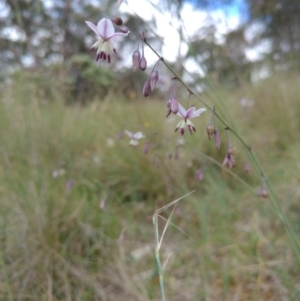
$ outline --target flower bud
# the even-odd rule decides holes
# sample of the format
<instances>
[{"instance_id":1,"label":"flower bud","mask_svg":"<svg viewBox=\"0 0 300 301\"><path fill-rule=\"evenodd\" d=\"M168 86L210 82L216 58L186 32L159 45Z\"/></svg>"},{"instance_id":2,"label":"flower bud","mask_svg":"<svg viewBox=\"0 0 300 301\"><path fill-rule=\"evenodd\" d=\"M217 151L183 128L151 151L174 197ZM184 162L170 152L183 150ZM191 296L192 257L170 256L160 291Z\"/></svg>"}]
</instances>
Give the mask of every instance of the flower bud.
<instances>
[{"instance_id":1,"label":"flower bud","mask_svg":"<svg viewBox=\"0 0 300 301\"><path fill-rule=\"evenodd\" d=\"M204 177L204 174L202 168L198 169L200 170L197 170L196 174L196 178L198 181L202 181Z\"/></svg>"},{"instance_id":2,"label":"flower bud","mask_svg":"<svg viewBox=\"0 0 300 301\"><path fill-rule=\"evenodd\" d=\"M144 147L144 154L148 154L149 148L149 141L147 141Z\"/></svg>"},{"instance_id":3,"label":"flower bud","mask_svg":"<svg viewBox=\"0 0 300 301\"><path fill-rule=\"evenodd\" d=\"M206 130L209 140L212 138L210 137L214 135L214 130L215 130L213 125L212 124L208 124L206 128Z\"/></svg>"},{"instance_id":4,"label":"flower bud","mask_svg":"<svg viewBox=\"0 0 300 301\"><path fill-rule=\"evenodd\" d=\"M142 56L139 62L139 67L143 72L147 67L147 62L145 57L143 56Z\"/></svg>"},{"instance_id":5,"label":"flower bud","mask_svg":"<svg viewBox=\"0 0 300 301\"><path fill-rule=\"evenodd\" d=\"M121 25L120 27L119 25L120 32L125 33L129 33L129 31L128 27L124 26L126 25Z\"/></svg>"},{"instance_id":6,"label":"flower bud","mask_svg":"<svg viewBox=\"0 0 300 301\"><path fill-rule=\"evenodd\" d=\"M220 147L220 143L221 143L220 139L220 135L218 130L216 130L218 129L214 130L214 134L215 138L216 147L219 151Z\"/></svg>"},{"instance_id":7,"label":"flower bud","mask_svg":"<svg viewBox=\"0 0 300 301\"><path fill-rule=\"evenodd\" d=\"M264 187L264 185L260 187L258 191L257 196L264 198L268 198L269 195L268 192Z\"/></svg>"},{"instance_id":8,"label":"flower bud","mask_svg":"<svg viewBox=\"0 0 300 301\"><path fill-rule=\"evenodd\" d=\"M138 67L140 62L140 58L141 56L139 50L135 50L132 56L133 70L134 73Z\"/></svg>"},{"instance_id":9,"label":"flower bud","mask_svg":"<svg viewBox=\"0 0 300 301\"><path fill-rule=\"evenodd\" d=\"M230 156L235 154L236 152L236 148L231 146L229 146L227 152L228 156L229 154Z\"/></svg>"},{"instance_id":10,"label":"flower bud","mask_svg":"<svg viewBox=\"0 0 300 301\"><path fill-rule=\"evenodd\" d=\"M176 98L175 97L171 97L169 101L170 101L170 106L169 108L172 113L177 114L178 110L178 102Z\"/></svg>"},{"instance_id":11,"label":"flower bud","mask_svg":"<svg viewBox=\"0 0 300 301\"><path fill-rule=\"evenodd\" d=\"M158 71L152 71L151 75L150 76L150 81L151 89L152 91L155 87L159 77Z\"/></svg>"},{"instance_id":12,"label":"flower bud","mask_svg":"<svg viewBox=\"0 0 300 301\"><path fill-rule=\"evenodd\" d=\"M151 84L149 79L147 79L144 85L143 90L143 95L146 97L150 95L151 93Z\"/></svg>"}]
</instances>

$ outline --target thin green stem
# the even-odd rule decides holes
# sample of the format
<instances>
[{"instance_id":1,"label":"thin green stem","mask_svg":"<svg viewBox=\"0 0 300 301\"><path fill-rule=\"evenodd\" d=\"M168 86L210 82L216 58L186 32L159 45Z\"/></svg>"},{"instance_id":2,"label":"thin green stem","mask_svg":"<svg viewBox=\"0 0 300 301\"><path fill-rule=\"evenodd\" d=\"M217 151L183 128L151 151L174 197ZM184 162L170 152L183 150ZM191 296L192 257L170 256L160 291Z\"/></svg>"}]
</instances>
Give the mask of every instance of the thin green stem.
<instances>
[{"instance_id":1,"label":"thin green stem","mask_svg":"<svg viewBox=\"0 0 300 301\"><path fill-rule=\"evenodd\" d=\"M270 193L270 198L275 212L277 217L283 225L285 230L286 231L296 255L298 261L300 264L300 245L295 233L292 228L289 224L281 208L280 209L279 201L274 192L269 182L266 178L261 166L258 161L258 160L247 143L239 134L236 130L229 126L229 123L216 112L213 112L213 107L211 107L194 91L186 84L183 80L163 58L158 53L145 39L144 42L157 56L162 62L177 79L187 90L191 94L195 96L207 109L214 113L215 117L236 137L245 148L247 150L248 154L256 169L262 182L264 181Z\"/></svg>"},{"instance_id":2,"label":"thin green stem","mask_svg":"<svg viewBox=\"0 0 300 301\"><path fill-rule=\"evenodd\" d=\"M159 237L158 226L158 216L157 211L153 216L153 220L155 236L155 242L156 240L155 247L155 255L157 263L159 278L160 288L162 296L162 301L166 301L165 294L164 286L163 273L162 267L160 259L160 254L159 252L161 244Z\"/></svg>"}]
</instances>

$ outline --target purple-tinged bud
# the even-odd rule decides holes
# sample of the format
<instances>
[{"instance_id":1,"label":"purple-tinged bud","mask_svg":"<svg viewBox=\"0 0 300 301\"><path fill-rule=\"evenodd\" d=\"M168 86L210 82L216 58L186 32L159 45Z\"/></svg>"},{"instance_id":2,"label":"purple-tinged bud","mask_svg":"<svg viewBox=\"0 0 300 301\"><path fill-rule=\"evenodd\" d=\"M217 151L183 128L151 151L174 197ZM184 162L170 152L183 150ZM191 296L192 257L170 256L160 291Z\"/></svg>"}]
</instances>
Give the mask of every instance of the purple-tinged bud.
<instances>
[{"instance_id":1,"label":"purple-tinged bud","mask_svg":"<svg viewBox=\"0 0 300 301\"><path fill-rule=\"evenodd\" d=\"M268 192L264 187L264 185L262 185L259 189L257 195L258 196L264 198L268 198L269 195Z\"/></svg>"},{"instance_id":2,"label":"purple-tinged bud","mask_svg":"<svg viewBox=\"0 0 300 301\"><path fill-rule=\"evenodd\" d=\"M122 131L120 131L118 137L120 139L122 139L124 135L124 132Z\"/></svg>"},{"instance_id":3,"label":"purple-tinged bud","mask_svg":"<svg viewBox=\"0 0 300 301\"><path fill-rule=\"evenodd\" d=\"M128 27L124 26L126 25L121 25L120 27L119 25L120 32L124 33L128 33L129 31Z\"/></svg>"},{"instance_id":4,"label":"purple-tinged bud","mask_svg":"<svg viewBox=\"0 0 300 301\"><path fill-rule=\"evenodd\" d=\"M65 186L67 192L70 192L72 188L73 184L73 180L71 179L69 179L66 184L66 188Z\"/></svg>"},{"instance_id":5,"label":"purple-tinged bud","mask_svg":"<svg viewBox=\"0 0 300 301\"><path fill-rule=\"evenodd\" d=\"M196 178L198 181L202 181L204 177L204 174L202 168L201 168L197 170L196 174Z\"/></svg>"},{"instance_id":6,"label":"purple-tinged bud","mask_svg":"<svg viewBox=\"0 0 300 301\"><path fill-rule=\"evenodd\" d=\"M143 56L142 56L139 62L139 67L143 72L147 67L147 62L145 57Z\"/></svg>"},{"instance_id":7,"label":"purple-tinged bud","mask_svg":"<svg viewBox=\"0 0 300 301\"><path fill-rule=\"evenodd\" d=\"M150 76L150 80L151 90L153 90L154 89L159 78L159 76L158 71L152 71L151 75Z\"/></svg>"},{"instance_id":8,"label":"purple-tinged bud","mask_svg":"<svg viewBox=\"0 0 300 301\"><path fill-rule=\"evenodd\" d=\"M231 146L229 146L227 150L228 155L234 155L236 152L236 148Z\"/></svg>"},{"instance_id":9,"label":"purple-tinged bud","mask_svg":"<svg viewBox=\"0 0 300 301\"><path fill-rule=\"evenodd\" d=\"M144 154L148 154L149 150L149 141L147 141L144 148Z\"/></svg>"},{"instance_id":10,"label":"purple-tinged bud","mask_svg":"<svg viewBox=\"0 0 300 301\"><path fill-rule=\"evenodd\" d=\"M177 114L179 106L178 107L178 102L176 98L175 97L171 97L169 100L170 102L170 108L169 108L172 113Z\"/></svg>"},{"instance_id":11,"label":"purple-tinged bud","mask_svg":"<svg viewBox=\"0 0 300 301\"><path fill-rule=\"evenodd\" d=\"M215 139L216 147L219 151L220 147L220 143L221 143L220 139L220 135L218 130L216 129L215 128L214 133Z\"/></svg>"},{"instance_id":12,"label":"purple-tinged bud","mask_svg":"<svg viewBox=\"0 0 300 301\"><path fill-rule=\"evenodd\" d=\"M150 95L151 93L151 84L149 79L147 79L144 85L143 90L143 95L146 97Z\"/></svg>"},{"instance_id":13,"label":"purple-tinged bud","mask_svg":"<svg viewBox=\"0 0 300 301\"><path fill-rule=\"evenodd\" d=\"M214 134L215 129L213 125L212 124L208 124L206 128L206 129L207 134L208 136L209 141Z\"/></svg>"},{"instance_id":14,"label":"purple-tinged bud","mask_svg":"<svg viewBox=\"0 0 300 301\"><path fill-rule=\"evenodd\" d=\"M166 103L168 110L168 112L166 116L167 118L171 113L171 107L170 109L171 105L171 100L170 98L167 102L167 105Z\"/></svg>"},{"instance_id":15,"label":"purple-tinged bud","mask_svg":"<svg viewBox=\"0 0 300 301\"><path fill-rule=\"evenodd\" d=\"M246 161L244 168L245 172L248 173L250 172L250 164L247 162Z\"/></svg>"},{"instance_id":16,"label":"purple-tinged bud","mask_svg":"<svg viewBox=\"0 0 300 301\"><path fill-rule=\"evenodd\" d=\"M140 58L141 56L139 50L135 50L132 56L133 70L134 73L138 67L140 62Z\"/></svg>"}]
</instances>

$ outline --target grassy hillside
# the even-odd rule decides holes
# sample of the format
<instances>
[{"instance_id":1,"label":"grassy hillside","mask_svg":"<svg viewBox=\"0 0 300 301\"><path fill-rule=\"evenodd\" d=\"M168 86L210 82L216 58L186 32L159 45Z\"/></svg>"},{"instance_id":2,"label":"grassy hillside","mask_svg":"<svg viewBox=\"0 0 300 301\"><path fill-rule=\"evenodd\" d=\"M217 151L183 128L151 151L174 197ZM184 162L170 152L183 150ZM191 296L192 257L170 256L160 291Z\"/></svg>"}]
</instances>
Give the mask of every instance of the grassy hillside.
<instances>
[{"instance_id":1,"label":"grassy hillside","mask_svg":"<svg viewBox=\"0 0 300 301\"><path fill-rule=\"evenodd\" d=\"M269 199L258 198L256 194L261 184L255 168L245 173L244 165L248 160L245 151L231 135L231 144L237 148L235 168L231 171L221 167L227 149L225 132L218 123L221 134L221 150L215 150L214 141L208 141L205 129L210 117L208 111L195 120L196 132L191 136L187 131L183 145L179 133L173 133L180 117L172 116L165 118L167 111L164 100L144 99L121 101L114 95L84 107L64 105L64 97L58 94L53 102L46 102L46 95L40 94L33 83L29 85L12 85L5 88L0 105L0 235L1 253L0 300L161 300L154 254L154 236L152 217L154 210L194 190L192 194L180 201L174 213L173 222L180 230L170 226L163 242L161 253L163 259L169 258L165 273L166 296L171 300L300 300L300 268L283 226L272 212ZM294 75L292 81L282 76L266 80L255 86L246 85L237 91L218 90L218 95L212 93L203 97L216 105L218 112L235 127L255 152L280 201L280 205L290 225L298 235L300 230L299 121L299 75ZM134 132L141 131L146 135L135 149L129 146L129 138L123 133L125 129ZM253 106L241 106L239 100L243 97L254 101ZM201 167L205 178L200 182L196 177L196 173ZM202 107L196 99L191 98L188 104ZM144 153L145 143L149 143L148 154Z\"/></svg>"}]
</instances>

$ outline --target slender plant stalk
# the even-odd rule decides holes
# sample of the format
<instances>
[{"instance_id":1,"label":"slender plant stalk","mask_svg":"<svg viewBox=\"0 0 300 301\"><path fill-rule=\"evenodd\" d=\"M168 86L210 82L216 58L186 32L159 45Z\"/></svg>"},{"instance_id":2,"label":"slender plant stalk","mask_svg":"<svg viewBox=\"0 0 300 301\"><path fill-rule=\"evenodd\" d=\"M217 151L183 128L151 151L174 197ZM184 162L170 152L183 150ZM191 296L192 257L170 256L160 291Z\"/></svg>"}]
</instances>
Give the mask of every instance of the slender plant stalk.
<instances>
[{"instance_id":1,"label":"slender plant stalk","mask_svg":"<svg viewBox=\"0 0 300 301\"><path fill-rule=\"evenodd\" d=\"M155 255L158 269L159 277L160 288L162 296L162 301L166 301L165 294L164 286L163 273L162 267L160 259L160 251L159 253L160 247L160 242L158 228L158 215L156 212L153 216L153 220L155 236Z\"/></svg>"},{"instance_id":2,"label":"slender plant stalk","mask_svg":"<svg viewBox=\"0 0 300 301\"><path fill-rule=\"evenodd\" d=\"M193 91L173 69L170 64L166 62L164 58L160 56L156 50L144 39L144 42L157 56L162 62L177 79L187 90L190 94L195 96L206 108L212 112L215 116L240 142L247 152L261 180L261 182L265 183L270 193L270 198L274 211L273 211L282 224L287 234L296 256L299 264L300 264L300 244L295 233L293 229L288 222L286 217L281 208L279 204L279 201L269 182L266 177L258 160L254 154L251 148L235 129L233 129L225 119L216 112L213 112L213 107L209 106L198 94ZM132 32L136 37L141 38L138 34Z\"/></svg>"}]
</instances>

